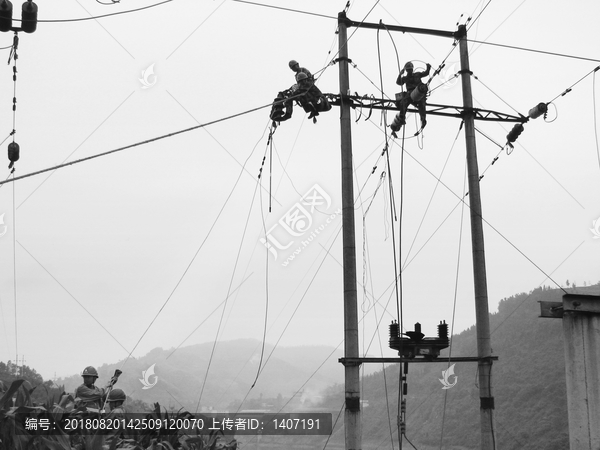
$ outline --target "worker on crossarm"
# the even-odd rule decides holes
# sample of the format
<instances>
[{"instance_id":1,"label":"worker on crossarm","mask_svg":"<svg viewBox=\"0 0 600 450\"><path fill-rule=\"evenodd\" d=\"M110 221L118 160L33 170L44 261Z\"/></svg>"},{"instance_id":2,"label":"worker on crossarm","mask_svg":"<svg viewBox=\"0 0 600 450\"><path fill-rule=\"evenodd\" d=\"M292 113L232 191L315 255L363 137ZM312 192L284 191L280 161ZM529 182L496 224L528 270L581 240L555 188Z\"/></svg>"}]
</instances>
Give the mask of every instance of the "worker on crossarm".
<instances>
[{"instance_id":1,"label":"worker on crossarm","mask_svg":"<svg viewBox=\"0 0 600 450\"><path fill-rule=\"evenodd\" d=\"M107 389L112 387L116 383L118 376L113 376L105 388L99 388L95 386L95 382L98 377L98 371L92 366L88 366L82 371L83 383L76 389L74 394L76 407L83 406L100 410L103 401L106 397Z\"/></svg>"},{"instance_id":2,"label":"worker on crossarm","mask_svg":"<svg viewBox=\"0 0 600 450\"><path fill-rule=\"evenodd\" d=\"M294 60L290 60L289 65L290 69L295 72L296 83L297 82L299 82L298 77L300 73L302 73L306 74L307 79L307 83L314 84L314 78L309 70L305 68L300 66L298 62Z\"/></svg>"},{"instance_id":3,"label":"worker on crossarm","mask_svg":"<svg viewBox=\"0 0 600 450\"><path fill-rule=\"evenodd\" d=\"M299 72L296 77L298 82L296 91L294 93L301 96L297 100L305 111L309 113L309 119L313 119L313 122L317 122L315 117L319 115L319 112L330 111L331 106L326 98L320 90L310 79L305 73Z\"/></svg>"},{"instance_id":4,"label":"worker on crossarm","mask_svg":"<svg viewBox=\"0 0 600 450\"><path fill-rule=\"evenodd\" d=\"M407 108L411 104L417 107L421 121L421 128L424 128L426 124L426 102L427 86L420 80L424 77L428 76L430 72L431 66L428 62L427 67L425 71L419 72L414 72L414 66L412 62L407 62L397 78L396 83L401 86L406 85L406 91L397 94L396 104L400 110L391 126L392 131L397 132L405 123L405 119Z\"/></svg>"}]
</instances>

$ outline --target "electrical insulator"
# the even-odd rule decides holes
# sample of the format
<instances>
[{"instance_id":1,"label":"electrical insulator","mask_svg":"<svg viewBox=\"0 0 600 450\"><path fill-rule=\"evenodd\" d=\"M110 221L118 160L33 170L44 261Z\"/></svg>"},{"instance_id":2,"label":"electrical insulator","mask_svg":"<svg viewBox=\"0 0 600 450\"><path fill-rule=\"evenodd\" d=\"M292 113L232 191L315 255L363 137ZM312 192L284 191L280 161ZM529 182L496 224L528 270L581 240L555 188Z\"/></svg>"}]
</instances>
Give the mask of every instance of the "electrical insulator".
<instances>
[{"instance_id":1,"label":"electrical insulator","mask_svg":"<svg viewBox=\"0 0 600 450\"><path fill-rule=\"evenodd\" d=\"M417 322L418 323L415 323L414 329L415 333L421 333L422 335L421 328L421 324Z\"/></svg>"},{"instance_id":2,"label":"electrical insulator","mask_svg":"<svg viewBox=\"0 0 600 450\"><path fill-rule=\"evenodd\" d=\"M533 119L537 118L546 113L548 109L547 104L545 103L539 103L539 104L529 110L529 117Z\"/></svg>"},{"instance_id":3,"label":"electrical insulator","mask_svg":"<svg viewBox=\"0 0 600 450\"><path fill-rule=\"evenodd\" d=\"M427 93L428 89L426 85L424 84L420 84L415 88L414 88L410 95L413 102L418 102L424 98Z\"/></svg>"},{"instance_id":4,"label":"electrical insulator","mask_svg":"<svg viewBox=\"0 0 600 450\"><path fill-rule=\"evenodd\" d=\"M14 162L18 161L20 156L20 150L19 145L15 142L10 142L8 146L8 158L10 162L9 167L9 168L13 168Z\"/></svg>"},{"instance_id":5,"label":"electrical insulator","mask_svg":"<svg viewBox=\"0 0 600 450\"><path fill-rule=\"evenodd\" d=\"M400 425L400 432L403 434L407 433L406 432L406 424L403 422L401 422Z\"/></svg>"},{"instance_id":6,"label":"electrical insulator","mask_svg":"<svg viewBox=\"0 0 600 450\"><path fill-rule=\"evenodd\" d=\"M508 143L514 143L519 136L523 131L524 130L524 126L520 123L514 126L512 130L508 133L506 137Z\"/></svg>"},{"instance_id":7,"label":"electrical insulator","mask_svg":"<svg viewBox=\"0 0 600 450\"><path fill-rule=\"evenodd\" d=\"M29 0L22 4L22 14L21 18L22 20L21 29L26 33L32 33L36 31L37 21L38 7L33 1Z\"/></svg>"},{"instance_id":8,"label":"electrical insulator","mask_svg":"<svg viewBox=\"0 0 600 450\"><path fill-rule=\"evenodd\" d=\"M438 326L438 338L443 339L448 339L448 326L445 321L442 321Z\"/></svg>"},{"instance_id":9,"label":"electrical insulator","mask_svg":"<svg viewBox=\"0 0 600 450\"><path fill-rule=\"evenodd\" d=\"M401 113L397 113L390 127L394 132L401 130L399 129L405 124L404 120L400 114Z\"/></svg>"},{"instance_id":10,"label":"electrical insulator","mask_svg":"<svg viewBox=\"0 0 600 450\"><path fill-rule=\"evenodd\" d=\"M399 324L396 322L392 322L389 327L390 339L399 337Z\"/></svg>"},{"instance_id":11,"label":"electrical insulator","mask_svg":"<svg viewBox=\"0 0 600 450\"><path fill-rule=\"evenodd\" d=\"M2 0L0 3L0 31L5 32L10 31L12 27L12 13L13 9L11 1L6 0Z\"/></svg>"},{"instance_id":12,"label":"electrical insulator","mask_svg":"<svg viewBox=\"0 0 600 450\"><path fill-rule=\"evenodd\" d=\"M406 401L404 398L401 402L401 413L405 413L406 411Z\"/></svg>"}]
</instances>

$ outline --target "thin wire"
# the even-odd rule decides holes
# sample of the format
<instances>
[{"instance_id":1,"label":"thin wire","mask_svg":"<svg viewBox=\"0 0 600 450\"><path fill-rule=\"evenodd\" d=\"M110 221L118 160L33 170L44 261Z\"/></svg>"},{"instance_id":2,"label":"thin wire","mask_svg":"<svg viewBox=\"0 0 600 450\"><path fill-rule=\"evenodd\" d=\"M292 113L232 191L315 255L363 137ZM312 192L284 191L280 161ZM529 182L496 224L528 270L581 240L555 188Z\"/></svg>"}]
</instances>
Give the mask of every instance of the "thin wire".
<instances>
[{"instance_id":1,"label":"thin wire","mask_svg":"<svg viewBox=\"0 0 600 450\"><path fill-rule=\"evenodd\" d=\"M228 288L227 294L215 336L204 379L202 385L196 408L196 412L198 411L211 367L217 344L219 335L221 331L223 320L227 307L227 299L231 291L235 274L236 273L243 245L243 242L247 231L251 213L253 208L256 197L257 190L259 186L259 180L257 180L248 213L238 249ZM254 387L254 385L250 388Z\"/></svg>"},{"instance_id":2,"label":"thin wire","mask_svg":"<svg viewBox=\"0 0 600 450\"><path fill-rule=\"evenodd\" d=\"M153 142L171 137L201 128L237 117L262 109L273 106L271 102L269 104L258 107L239 113L233 115L181 130L163 135L143 141L132 144L95 155L66 163L61 164L14 178L11 180L0 181L0 185L13 181L19 180L50 171L58 169L96 158L125 150Z\"/></svg>"},{"instance_id":3,"label":"thin wire","mask_svg":"<svg viewBox=\"0 0 600 450\"><path fill-rule=\"evenodd\" d=\"M14 311L15 333L15 353L18 359L18 326L17 303L17 277L16 254L16 219L15 196L15 192L16 188L13 183L13 216L12 220L13 224L13 282L14 304ZM12 172L14 178L14 169Z\"/></svg>"},{"instance_id":4,"label":"thin wire","mask_svg":"<svg viewBox=\"0 0 600 450\"><path fill-rule=\"evenodd\" d=\"M20 246L57 284L89 315L103 330L107 332L107 334L126 352L130 351L122 345L119 341L91 312L80 302L74 296L53 274L49 272L47 268L37 259L33 255L21 242L17 242ZM15 284L16 282L16 275L15 277Z\"/></svg>"},{"instance_id":5,"label":"thin wire","mask_svg":"<svg viewBox=\"0 0 600 450\"><path fill-rule=\"evenodd\" d=\"M173 349L165 359L169 359L190 337L214 314L225 301L224 300L216 306L211 313L206 316L204 320L191 332L181 342L177 347ZM229 296L233 295L255 272L252 272L243 280L240 283L235 289L230 292Z\"/></svg>"},{"instance_id":6,"label":"thin wire","mask_svg":"<svg viewBox=\"0 0 600 450\"><path fill-rule=\"evenodd\" d=\"M572 91L572 88L579 83L588 76L593 73L594 73L600 69L600 65L589 72L572 85L560 94L558 95L547 103L551 103L553 102L558 98L567 94Z\"/></svg>"},{"instance_id":7,"label":"thin wire","mask_svg":"<svg viewBox=\"0 0 600 450\"><path fill-rule=\"evenodd\" d=\"M263 4L241 0L231 0L239 3L244 3L253 5L288 11L298 13L321 17L337 20L337 17L304 11L287 8L280 7L276 6Z\"/></svg>"},{"instance_id":8,"label":"thin wire","mask_svg":"<svg viewBox=\"0 0 600 450\"><path fill-rule=\"evenodd\" d=\"M475 75L473 75L473 79L474 78L478 81L485 87L493 94L505 104L510 108L518 114L521 115L523 115L513 107L497 94L490 88L484 83Z\"/></svg>"},{"instance_id":9,"label":"thin wire","mask_svg":"<svg viewBox=\"0 0 600 450\"><path fill-rule=\"evenodd\" d=\"M471 42L488 45L502 47L511 49L531 52L549 55L574 59L590 61L596 62L600 62L600 60L591 58L583 57L572 55L562 54L558 53L520 47L507 45L475 40L467 39L467 42Z\"/></svg>"},{"instance_id":10,"label":"thin wire","mask_svg":"<svg viewBox=\"0 0 600 450\"><path fill-rule=\"evenodd\" d=\"M401 70L401 65L399 57L399 54L394 40L388 28L381 22L382 26L383 25L387 32L389 36L395 50L396 57L397 61L398 71L399 73ZM402 88L403 90L403 85Z\"/></svg>"},{"instance_id":11,"label":"thin wire","mask_svg":"<svg viewBox=\"0 0 600 450\"><path fill-rule=\"evenodd\" d=\"M535 267L542 273L545 275L564 292L568 293L562 286L553 279L542 269L522 251L513 243L506 237L488 221L482 216L481 217L482 221L484 222L526 259ZM405 153L412 158L418 164L428 173L435 178L453 195L458 198L460 202L465 202L464 198L462 198L456 194L453 190L440 179L438 178L426 167L417 159L408 152ZM471 207L467 205L469 208Z\"/></svg>"},{"instance_id":12,"label":"thin wire","mask_svg":"<svg viewBox=\"0 0 600 450\"><path fill-rule=\"evenodd\" d=\"M338 422L345 405L343 402L335 421L332 426L332 430L330 434L328 436L323 448L323 450L325 450L327 446L335 428L335 427Z\"/></svg>"},{"instance_id":13,"label":"thin wire","mask_svg":"<svg viewBox=\"0 0 600 450\"><path fill-rule=\"evenodd\" d=\"M596 71L599 69L595 69L594 71L593 82L593 113L594 129L596 146L598 161L599 169L600 167L600 149L598 139L597 119L596 106Z\"/></svg>"},{"instance_id":14,"label":"thin wire","mask_svg":"<svg viewBox=\"0 0 600 450\"><path fill-rule=\"evenodd\" d=\"M449 369L452 355L452 348L457 300L458 290L458 285L460 270L460 266L462 243L464 216L464 209L465 203L462 203L461 208L461 217L459 229L459 236L456 269L452 317L452 324L450 332L450 340L447 371ZM440 440L440 450L442 449L442 445L444 432L444 427L446 412L448 390L445 389ZM463 198L467 191L467 164L465 160L465 170L463 180Z\"/></svg>"},{"instance_id":15,"label":"thin wire","mask_svg":"<svg viewBox=\"0 0 600 450\"><path fill-rule=\"evenodd\" d=\"M266 339L268 319L269 301L269 249L265 246L265 310L264 319L263 336L260 355L260 358L255 379L250 389L254 388L261 372L264 355ZM265 237L265 242L267 239L267 233L265 217L263 209L262 190L262 185L259 194L260 199L259 202L261 210L261 216L263 229ZM272 143L273 135L271 128L269 136L269 141L265 150L265 156L268 149L271 156L270 165L272 169ZM261 183L261 178L259 174L258 182ZM270 204L269 206L269 212L270 210Z\"/></svg>"},{"instance_id":16,"label":"thin wire","mask_svg":"<svg viewBox=\"0 0 600 450\"><path fill-rule=\"evenodd\" d=\"M400 155L400 196L399 215L398 220L399 224L398 228L399 232L398 237L398 259L400 259L402 254L402 237L403 215L404 191L404 152L406 125L403 129L402 143ZM398 271L396 258L394 258L395 269L398 282L398 286L397 290L399 293L399 315L400 333L404 331L403 320L403 273L402 268ZM401 392L399 408L401 410L404 399L404 389L399 384L399 391ZM405 431L399 438L402 442L402 436L406 437ZM404 373L404 381L406 384L407 373ZM402 352L402 340L400 340L400 352ZM400 367L399 373L402 373L402 367ZM404 420L406 417L406 410L404 413ZM408 364L404 366L408 369Z\"/></svg>"},{"instance_id":17,"label":"thin wire","mask_svg":"<svg viewBox=\"0 0 600 450\"><path fill-rule=\"evenodd\" d=\"M184 278L212 232L225 208L232 196L243 174L247 163L254 152L256 145L255 146L250 153L250 154L244 163L230 192L210 228L204 239L198 248L171 292L138 341L125 360L122 365L126 363L151 327L172 297ZM225 300L226 301L231 292L231 288Z\"/></svg>"},{"instance_id":18,"label":"thin wire","mask_svg":"<svg viewBox=\"0 0 600 450\"><path fill-rule=\"evenodd\" d=\"M408 259L411 253L421 229L423 225L428 212L440 183L438 182L435 186L429 200L426 208L424 212L412 242L409 248L401 270L406 270L407 264ZM440 173L437 179L441 179L444 173L450 158L461 132L464 123L462 120L458 130Z\"/></svg>"},{"instance_id":19,"label":"thin wire","mask_svg":"<svg viewBox=\"0 0 600 450\"><path fill-rule=\"evenodd\" d=\"M489 33L485 39L485 41L486 41L512 16L527 0L523 0L503 21L490 33ZM480 46L476 48L471 51L471 55L473 55L481 46L480 44Z\"/></svg>"},{"instance_id":20,"label":"thin wire","mask_svg":"<svg viewBox=\"0 0 600 450\"><path fill-rule=\"evenodd\" d=\"M478 15L471 23L467 31L470 30L475 23L480 17L483 13L487 7L488 7L492 0L489 0L488 2L482 9Z\"/></svg>"},{"instance_id":21,"label":"thin wire","mask_svg":"<svg viewBox=\"0 0 600 450\"><path fill-rule=\"evenodd\" d=\"M155 4L149 5L135 9L130 10L111 13L97 16L80 18L68 19L38 19L38 23L53 23L74 22L91 20L130 13L152 8L167 3L174 1L175 0L165 0ZM21 22L20 20L15 18L13 20Z\"/></svg>"}]
</instances>

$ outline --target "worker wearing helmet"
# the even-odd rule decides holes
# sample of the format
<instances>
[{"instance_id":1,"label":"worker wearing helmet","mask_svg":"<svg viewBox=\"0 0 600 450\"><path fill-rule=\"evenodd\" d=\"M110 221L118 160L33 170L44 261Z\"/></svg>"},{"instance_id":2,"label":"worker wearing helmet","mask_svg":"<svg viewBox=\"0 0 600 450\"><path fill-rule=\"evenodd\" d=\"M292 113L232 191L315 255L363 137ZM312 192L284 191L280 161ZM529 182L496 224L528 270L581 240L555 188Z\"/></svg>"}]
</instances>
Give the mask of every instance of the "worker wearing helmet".
<instances>
[{"instance_id":1,"label":"worker wearing helmet","mask_svg":"<svg viewBox=\"0 0 600 450\"><path fill-rule=\"evenodd\" d=\"M414 72L414 66L412 62L407 62L397 78L396 83L401 86L406 85L406 92L400 93L397 97L397 105L400 110L395 119L391 127L394 132L399 131L400 127L405 124L405 117L408 106L412 104L417 107L421 121L421 128L424 128L426 124L426 100L427 86L420 80L424 77L428 76L430 72L431 66L428 62L427 67L425 71L419 72Z\"/></svg>"},{"instance_id":2,"label":"worker wearing helmet","mask_svg":"<svg viewBox=\"0 0 600 450\"><path fill-rule=\"evenodd\" d=\"M289 65L290 69L295 72L296 83L297 82L301 81L299 79L300 74L306 74L307 82L311 84L314 84L314 78L309 70L305 68L300 66L298 62L294 60L290 60Z\"/></svg>"},{"instance_id":3,"label":"worker wearing helmet","mask_svg":"<svg viewBox=\"0 0 600 450\"><path fill-rule=\"evenodd\" d=\"M112 390L107 394L106 403L109 405L110 411L106 417L107 420L114 420L112 419L122 420L126 420L126 411L123 405L126 399L126 395L123 390L117 388ZM110 447L114 440L124 439L124 426L120 427L113 427L105 436L105 443ZM106 423L115 423L114 421Z\"/></svg>"},{"instance_id":4,"label":"worker wearing helmet","mask_svg":"<svg viewBox=\"0 0 600 450\"><path fill-rule=\"evenodd\" d=\"M110 407L110 412L108 417L123 418L125 413L125 409L123 405L126 399L126 396L123 390L117 388L111 390L107 397L106 401Z\"/></svg>"},{"instance_id":5,"label":"worker wearing helmet","mask_svg":"<svg viewBox=\"0 0 600 450\"><path fill-rule=\"evenodd\" d=\"M83 383L76 389L74 394L76 407L83 406L90 408L100 409L102 401L106 396L106 389L116 383L116 377L112 377L106 388L99 388L95 386L95 382L98 377L98 371L92 366L88 366L82 371L81 375L83 378Z\"/></svg>"},{"instance_id":6,"label":"worker wearing helmet","mask_svg":"<svg viewBox=\"0 0 600 450\"><path fill-rule=\"evenodd\" d=\"M328 111L331 107L322 93L311 78L303 72L298 72L296 76L297 86L295 93L301 95L297 100L306 112L309 113L309 119L313 119L313 122L317 122L315 117L319 115L319 111Z\"/></svg>"}]
</instances>

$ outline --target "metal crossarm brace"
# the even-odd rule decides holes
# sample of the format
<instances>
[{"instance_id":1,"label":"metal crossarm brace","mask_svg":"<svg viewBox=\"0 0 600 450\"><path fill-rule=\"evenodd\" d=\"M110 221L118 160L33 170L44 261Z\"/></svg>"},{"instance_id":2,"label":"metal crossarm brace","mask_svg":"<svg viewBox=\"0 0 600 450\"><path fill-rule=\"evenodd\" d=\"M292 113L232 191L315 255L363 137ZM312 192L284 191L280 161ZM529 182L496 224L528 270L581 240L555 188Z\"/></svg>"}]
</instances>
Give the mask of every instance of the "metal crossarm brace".
<instances>
[{"instance_id":1,"label":"metal crossarm brace","mask_svg":"<svg viewBox=\"0 0 600 450\"><path fill-rule=\"evenodd\" d=\"M345 365L358 365L366 363L437 363L460 362L477 362L481 359L477 357L452 357L452 358L440 356L432 359L422 358L409 358L387 357L370 357L348 358L349 357L339 358L339 362ZM498 360L498 356L492 356L488 359L496 361Z\"/></svg>"},{"instance_id":2,"label":"metal crossarm brace","mask_svg":"<svg viewBox=\"0 0 600 450\"><path fill-rule=\"evenodd\" d=\"M399 110L394 100L363 97L356 95L344 96L344 102L349 102L352 108L378 109L381 110ZM476 108L472 108L475 120L488 121L495 121L524 123L528 121L528 117L507 114L495 111ZM431 104L427 103L427 115L434 115L462 118L465 114L465 108L458 106ZM329 100L330 104L336 106L341 106L341 95L337 94L325 94ZM409 108L407 112L419 112L413 108Z\"/></svg>"}]
</instances>

